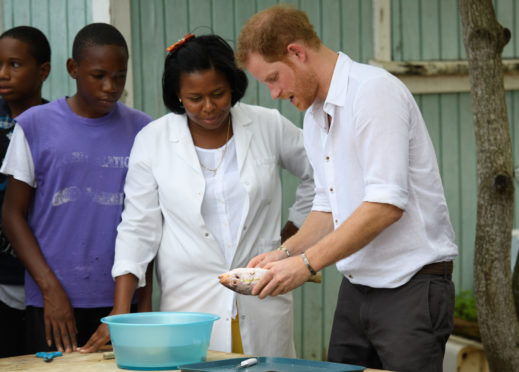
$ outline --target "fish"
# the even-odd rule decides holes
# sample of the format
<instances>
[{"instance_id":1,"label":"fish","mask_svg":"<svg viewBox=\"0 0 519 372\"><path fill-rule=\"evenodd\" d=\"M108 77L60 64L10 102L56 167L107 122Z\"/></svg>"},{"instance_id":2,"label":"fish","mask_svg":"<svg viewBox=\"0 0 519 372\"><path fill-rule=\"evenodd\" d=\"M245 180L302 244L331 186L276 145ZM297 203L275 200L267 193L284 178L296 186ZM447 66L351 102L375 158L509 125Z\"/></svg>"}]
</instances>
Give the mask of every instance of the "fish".
<instances>
[{"instance_id":1,"label":"fish","mask_svg":"<svg viewBox=\"0 0 519 372\"><path fill-rule=\"evenodd\" d=\"M217 276L221 284L230 289L238 293L246 295L250 295L254 286L265 274L269 270L261 268L236 268ZM317 274L310 277L306 282L321 283L322 276L321 272L317 272Z\"/></svg>"},{"instance_id":2,"label":"fish","mask_svg":"<svg viewBox=\"0 0 519 372\"><path fill-rule=\"evenodd\" d=\"M269 270L261 268L237 268L217 276L221 284L230 289L238 293L246 295L251 295L252 290L254 286L265 274Z\"/></svg>"}]
</instances>

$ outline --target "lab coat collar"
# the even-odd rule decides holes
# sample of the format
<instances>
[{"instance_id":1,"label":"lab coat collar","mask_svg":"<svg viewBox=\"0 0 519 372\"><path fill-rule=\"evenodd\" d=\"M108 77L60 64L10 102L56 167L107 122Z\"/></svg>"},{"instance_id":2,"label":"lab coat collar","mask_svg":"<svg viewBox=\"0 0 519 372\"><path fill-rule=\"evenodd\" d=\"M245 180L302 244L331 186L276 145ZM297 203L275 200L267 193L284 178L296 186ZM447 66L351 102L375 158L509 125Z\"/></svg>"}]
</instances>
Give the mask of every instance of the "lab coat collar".
<instances>
[{"instance_id":1,"label":"lab coat collar","mask_svg":"<svg viewBox=\"0 0 519 372\"><path fill-rule=\"evenodd\" d=\"M177 149L177 153L188 164L195 169L202 173L191 134L187 125L187 115L180 115L170 114L168 119L170 127L169 134L169 140L174 143L181 145ZM231 108L233 130L236 146L238 165L239 170L241 175L253 135L249 127L253 122L241 108L240 102Z\"/></svg>"},{"instance_id":2,"label":"lab coat collar","mask_svg":"<svg viewBox=\"0 0 519 372\"><path fill-rule=\"evenodd\" d=\"M202 172L192 137L187 124L187 115L168 114L169 140L176 145L176 153L190 166L202 174Z\"/></svg>"},{"instance_id":3,"label":"lab coat collar","mask_svg":"<svg viewBox=\"0 0 519 372\"><path fill-rule=\"evenodd\" d=\"M238 166L239 171L241 176L243 173L243 167L250 147L250 143L252 139L253 135L250 125L254 125L250 117L248 117L242 109L240 103L237 103L231 110L233 129L235 140L237 156Z\"/></svg>"}]
</instances>

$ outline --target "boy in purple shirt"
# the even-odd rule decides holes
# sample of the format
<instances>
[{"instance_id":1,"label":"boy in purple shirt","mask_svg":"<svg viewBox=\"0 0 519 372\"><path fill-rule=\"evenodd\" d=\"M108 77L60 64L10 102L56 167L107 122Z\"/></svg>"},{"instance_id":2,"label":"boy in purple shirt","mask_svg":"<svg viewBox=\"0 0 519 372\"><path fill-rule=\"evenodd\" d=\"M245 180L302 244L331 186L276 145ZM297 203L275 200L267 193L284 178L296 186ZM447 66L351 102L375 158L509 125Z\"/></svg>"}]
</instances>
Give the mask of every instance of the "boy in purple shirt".
<instances>
[{"instance_id":1,"label":"boy in purple shirt","mask_svg":"<svg viewBox=\"0 0 519 372\"><path fill-rule=\"evenodd\" d=\"M20 115L1 172L9 175L3 212L11 217L4 228L18 256L26 268L26 294L29 352L52 349L52 343L60 351L73 351L85 342L98 326L100 318L108 314L113 306L114 283L111 277L116 231L123 205L123 186L127 170L128 159L135 135L152 118L117 101L123 92L127 72L128 48L122 35L112 26L100 22L85 26L77 35L73 45L73 56L67 62L67 69L71 77L76 80L77 91L72 97L64 97L46 105L31 109Z\"/></svg>"}]
</instances>

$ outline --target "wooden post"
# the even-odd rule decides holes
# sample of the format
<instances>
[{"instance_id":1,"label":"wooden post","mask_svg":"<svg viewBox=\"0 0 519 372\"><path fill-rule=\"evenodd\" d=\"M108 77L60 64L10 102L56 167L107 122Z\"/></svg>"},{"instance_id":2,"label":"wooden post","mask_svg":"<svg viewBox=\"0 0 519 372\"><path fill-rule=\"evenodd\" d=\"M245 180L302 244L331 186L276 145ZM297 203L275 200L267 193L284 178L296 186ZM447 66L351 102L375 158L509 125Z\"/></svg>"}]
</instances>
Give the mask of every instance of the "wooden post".
<instances>
[{"instance_id":1,"label":"wooden post","mask_svg":"<svg viewBox=\"0 0 519 372\"><path fill-rule=\"evenodd\" d=\"M129 54L128 67L125 88L120 100L132 108L134 103L133 78L132 44L131 29L131 19L130 0L92 0L92 8L93 22L102 22L111 24L119 30L125 39L129 49Z\"/></svg>"}]
</instances>

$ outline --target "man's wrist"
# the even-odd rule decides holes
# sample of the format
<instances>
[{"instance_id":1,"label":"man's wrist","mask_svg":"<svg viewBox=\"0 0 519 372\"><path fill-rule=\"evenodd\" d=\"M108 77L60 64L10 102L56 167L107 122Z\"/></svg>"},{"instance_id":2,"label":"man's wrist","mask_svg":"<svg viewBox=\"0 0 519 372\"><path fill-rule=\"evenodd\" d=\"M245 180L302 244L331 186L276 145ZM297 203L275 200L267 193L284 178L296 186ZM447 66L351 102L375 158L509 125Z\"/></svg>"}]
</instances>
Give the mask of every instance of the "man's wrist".
<instances>
[{"instance_id":1,"label":"man's wrist","mask_svg":"<svg viewBox=\"0 0 519 372\"><path fill-rule=\"evenodd\" d=\"M286 257L290 257L291 255L287 247L282 244L281 244L279 248L277 250L282 251L288 256Z\"/></svg>"},{"instance_id":2,"label":"man's wrist","mask_svg":"<svg viewBox=\"0 0 519 372\"><path fill-rule=\"evenodd\" d=\"M303 252L301 255L302 258L307 268L310 272L312 276L317 274L316 273L316 272L310 264L307 257L306 258L306 254Z\"/></svg>"}]
</instances>

